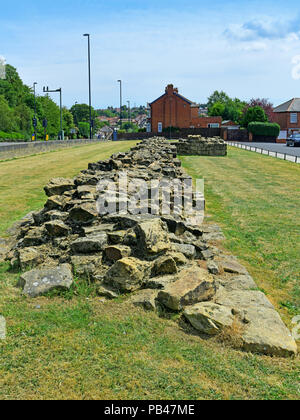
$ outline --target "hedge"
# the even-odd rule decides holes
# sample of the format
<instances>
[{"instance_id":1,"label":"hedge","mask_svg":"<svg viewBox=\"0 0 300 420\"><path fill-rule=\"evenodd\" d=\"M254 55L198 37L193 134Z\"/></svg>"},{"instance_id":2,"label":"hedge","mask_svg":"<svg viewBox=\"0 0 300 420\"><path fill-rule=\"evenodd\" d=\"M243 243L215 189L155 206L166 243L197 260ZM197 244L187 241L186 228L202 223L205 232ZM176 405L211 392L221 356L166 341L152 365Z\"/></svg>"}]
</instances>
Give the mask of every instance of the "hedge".
<instances>
[{"instance_id":1,"label":"hedge","mask_svg":"<svg viewBox=\"0 0 300 420\"><path fill-rule=\"evenodd\" d=\"M28 136L23 136L25 135L20 133L14 132L8 133L1 131L0 132L0 141L14 141L21 140L26 141L28 140Z\"/></svg>"},{"instance_id":2,"label":"hedge","mask_svg":"<svg viewBox=\"0 0 300 420\"><path fill-rule=\"evenodd\" d=\"M280 132L280 126L276 123L275 123L253 122L248 124L248 131L250 132L254 135L268 136L273 137L278 137L278 136Z\"/></svg>"}]
</instances>

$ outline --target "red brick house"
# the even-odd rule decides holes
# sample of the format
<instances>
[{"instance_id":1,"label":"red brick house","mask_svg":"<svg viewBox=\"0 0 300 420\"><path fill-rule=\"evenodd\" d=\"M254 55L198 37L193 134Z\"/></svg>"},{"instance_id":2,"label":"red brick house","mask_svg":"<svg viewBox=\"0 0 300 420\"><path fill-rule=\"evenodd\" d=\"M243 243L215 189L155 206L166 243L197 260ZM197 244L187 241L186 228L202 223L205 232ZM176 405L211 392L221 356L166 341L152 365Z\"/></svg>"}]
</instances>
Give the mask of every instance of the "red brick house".
<instances>
[{"instance_id":1,"label":"red brick house","mask_svg":"<svg viewBox=\"0 0 300 420\"><path fill-rule=\"evenodd\" d=\"M279 139L286 139L294 131L300 131L300 98L294 98L282 104L275 108L274 109L274 116L273 120L280 125L281 129L281 133L280 134Z\"/></svg>"},{"instance_id":2,"label":"red brick house","mask_svg":"<svg viewBox=\"0 0 300 420\"><path fill-rule=\"evenodd\" d=\"M161 132L164 128L173 127L184 128L217 127L221 127L222 121L222 117L199 117L199 107L201 107L178 93L178 89L171 84L166 87L164 94L151 103L149 104L150 108L150 114L151 132Z\"/></svg>"}]
</instances>

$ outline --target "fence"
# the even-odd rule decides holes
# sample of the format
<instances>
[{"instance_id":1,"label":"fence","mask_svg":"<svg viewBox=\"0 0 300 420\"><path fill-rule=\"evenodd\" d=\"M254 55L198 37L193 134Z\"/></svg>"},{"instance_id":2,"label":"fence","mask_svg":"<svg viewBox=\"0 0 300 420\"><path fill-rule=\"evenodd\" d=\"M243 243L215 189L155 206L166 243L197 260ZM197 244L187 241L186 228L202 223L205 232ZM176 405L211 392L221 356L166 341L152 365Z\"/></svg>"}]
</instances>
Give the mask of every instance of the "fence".
<instances>
[{"instance_id":1,"label":"fence","mask_svg":"<svg viewBox=\"0 0 300 420\"><path fill-rule=\"evenodd\" d=\"M268 150L258 147L246 145L240 143L232 142L227 142L228 145L242 149L255 152L260 154L269 156L289 161L295 163L300 163L300 157L287 154L288 153L281 153L276 151L272 151Z\"/></svg>"},{"instance_id":2,"label":"fence","mask_svg":"<svg viewBox=\"0 0 300 420\"><path fill-rule=\"evenodd\" d=\"M86 144L96 143L101 141L95 139L91 140L87 139L75 139L77 140L51 141L42 141L23 143L17 143L6 145L0 145L0 160L13 158L16 157L28 156L28 155L40 153L57 150L63 148Z\"/></svg>"}]
</instances>

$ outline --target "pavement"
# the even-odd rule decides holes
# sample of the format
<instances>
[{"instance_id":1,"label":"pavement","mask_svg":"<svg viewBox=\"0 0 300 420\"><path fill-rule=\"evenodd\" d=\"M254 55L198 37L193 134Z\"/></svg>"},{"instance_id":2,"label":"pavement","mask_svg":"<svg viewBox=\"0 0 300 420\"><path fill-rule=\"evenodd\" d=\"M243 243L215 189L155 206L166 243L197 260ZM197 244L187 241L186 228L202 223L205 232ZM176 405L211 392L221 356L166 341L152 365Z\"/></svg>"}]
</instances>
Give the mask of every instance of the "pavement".
<instances>
[{"instance_id":1,"label":"pavement","mask_svg":"<svg viewBox=\"0 0 300 420\"><path fill-rule=\"evenodd\" d=\"M286 153L287 155L296 156L300 157L300 147L287 147L286 144L272 143L265 143L245 142L235 142L245 145L253 147L261 148L265 150L268 150L272 152L277 152L281 154L285 154Z\"/></svg>"}]
</instances>

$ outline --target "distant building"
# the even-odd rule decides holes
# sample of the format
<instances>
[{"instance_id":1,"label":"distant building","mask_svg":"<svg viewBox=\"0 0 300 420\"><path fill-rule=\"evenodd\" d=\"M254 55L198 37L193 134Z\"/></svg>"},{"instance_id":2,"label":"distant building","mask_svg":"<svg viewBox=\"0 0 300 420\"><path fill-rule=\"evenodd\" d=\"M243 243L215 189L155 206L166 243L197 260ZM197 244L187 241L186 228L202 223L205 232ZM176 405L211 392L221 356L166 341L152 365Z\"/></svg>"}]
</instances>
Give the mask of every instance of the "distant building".
<instances>
[{"instance_id":1,"label":"distant building","mask_svg":"<svg viewBox=\"0 0 300 420\"><path fill-rule=\"evenodd\" d=\"M229 120L224 120L226 121L222 121L222 128L233 129L239 129L240 127L240 125L239 125L233 121Z\"/></svg>"},{"instance_id":2,"label":"distant building","mask_svg":"<svg viewBox=\"0 0 300 420\"><path fill-rule=\"evenodd\" d=\"M295 131L300 131L300 98L294 98L278 106L273 110L274 114L273 120L280 125L281 129L280 136L279 134L279 139L285 139L291 134Z\"/></svg>"},{"instance_id":3,"label":"distant building","mask_svg":"<svg viewBox=\"0 0 300 420\"><path fill-rule=\"evenodd\" d=\"M178 93L178 89L171 84L166 87L164 94L150 104L150 118L149 122L151 125L151 132L161 132L163 129L171 126L181 128L195 128L206 127L217 128L221 126L222 122L222 117L199 117L199 111L200 105L193 102Z\"/></svg>"}]
</instances>

